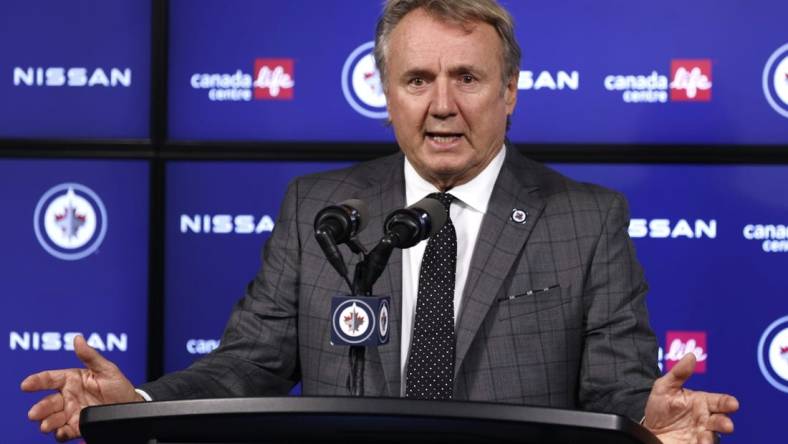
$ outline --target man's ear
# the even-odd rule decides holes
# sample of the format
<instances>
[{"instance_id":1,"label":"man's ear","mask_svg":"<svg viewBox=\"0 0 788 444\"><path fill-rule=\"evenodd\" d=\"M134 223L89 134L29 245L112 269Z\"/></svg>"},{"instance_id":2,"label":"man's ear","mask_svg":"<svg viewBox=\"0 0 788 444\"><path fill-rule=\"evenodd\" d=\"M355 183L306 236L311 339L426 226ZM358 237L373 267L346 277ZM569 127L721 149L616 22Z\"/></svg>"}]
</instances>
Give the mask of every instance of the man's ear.
<instances>
[{"instance_id":1,"label":"man's ear","mask_svg":"<svg viewBox=\"0 0 788 444\"><path fill-rule=\"evenodd\" d=\"M389 97L389 86L387 82L386 80L386 82L382 82L381 85L383 93L385 99L386 107L387 111L390 102Z\"/></svg>"},{"instance_id":2,"label":"man's ear","mask_svg":"<svg viewBox=\"0 0 788 444\"><path fill-rule=\"evenodd\" d=\"M507 112L507 116L513 114L517 102L518 90L519 72L512 75L509 80L505 88L504 93L504 98Z\"/></svg>"}]
</instances>

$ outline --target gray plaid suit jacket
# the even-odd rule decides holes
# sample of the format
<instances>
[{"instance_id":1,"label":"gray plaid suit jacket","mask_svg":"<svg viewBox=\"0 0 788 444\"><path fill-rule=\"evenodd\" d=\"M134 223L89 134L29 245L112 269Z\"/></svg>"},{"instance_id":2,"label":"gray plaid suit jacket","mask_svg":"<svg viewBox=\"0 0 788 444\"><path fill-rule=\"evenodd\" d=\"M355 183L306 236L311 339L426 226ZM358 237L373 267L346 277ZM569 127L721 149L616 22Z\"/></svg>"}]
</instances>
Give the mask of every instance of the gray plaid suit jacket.
<instances>
[{"instance_id":1,"label":"gray plaid suit jacket","mask_svg":"<svg viewBox=\"0 0 788 444\"><path fill-rule=\"evenodd\" d=\"M657 345L649 324L645 301L647 286L627 232L629 208L621 195L594 185L577 183L527 158L509 147L480 231L457 323L455 398L614 412L640 420L656 373ZM303 395L347 395L348 349L330 346L330 297L348 289L326 260L313 236L313 218L322 207L351 198L363 199L370 206L371 220L359 239L370 249L382 235L382 221L390 211L404 206L403 155L398 154L344 169L300 178L290 184L273 233L263 251L264 266L234 309L218 349L187 368L140 387L157 400L286 394L297 381L303 380ZM367 396L397 397L400 393L401 254L395 252L374 293L392 295L390 344L367 351L365 386ZM513 208L527 211L526 223L515 223L511 217ZM526 294L529 290L551 288L547 291Z\"/></svg>"}]
</instances>

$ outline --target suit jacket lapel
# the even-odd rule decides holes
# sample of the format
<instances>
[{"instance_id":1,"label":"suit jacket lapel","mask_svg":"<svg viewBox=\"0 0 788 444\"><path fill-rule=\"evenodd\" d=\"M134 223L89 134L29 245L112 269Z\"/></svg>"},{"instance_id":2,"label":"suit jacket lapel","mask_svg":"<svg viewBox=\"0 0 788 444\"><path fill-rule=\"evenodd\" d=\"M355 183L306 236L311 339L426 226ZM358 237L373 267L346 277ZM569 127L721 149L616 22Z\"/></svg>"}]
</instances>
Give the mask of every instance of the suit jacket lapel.
<instances>
[{"instance_id":1,"label":"suit jacket lapel","mask_svg":"<svg viewBox=\"0 0 788 444\"><path fill-rule=\"evenodd\" d=\"M455 373L456 377L471 344L496 297L516 258L520 256L522 249L544 207L544 200L536 193L538 180L529 168L528 161L512 147L507 147L506 159L497 179L478 237L463 295L459 318L456 326L457 338ZM524 223L516 222L512 210L522 210L526 212L526 219Z\"/></svg>"},{"instance_id":2,"label":"suit jacket lapel","mask_svg":"<svg viewBox=\"0 0 788 444\"><path fill-rule=\"evenodd\" d=\"M373 294L392 297L389 326L389 344L367 350L367 361L372 362L381 362L389 397L399 397L401 373L400 360L402 293L402 255L400 250L394 249L387 267L373 287ZM384 218L392 211L405 206L404 176L403 169L403 155L392 157L393 161L384 163L385 168L374 172L369 181L370 186L357 196L368 204L371 217L366 230L361 233L360 241L370 251L381 238Z\"/></svg>"}]
</instances>

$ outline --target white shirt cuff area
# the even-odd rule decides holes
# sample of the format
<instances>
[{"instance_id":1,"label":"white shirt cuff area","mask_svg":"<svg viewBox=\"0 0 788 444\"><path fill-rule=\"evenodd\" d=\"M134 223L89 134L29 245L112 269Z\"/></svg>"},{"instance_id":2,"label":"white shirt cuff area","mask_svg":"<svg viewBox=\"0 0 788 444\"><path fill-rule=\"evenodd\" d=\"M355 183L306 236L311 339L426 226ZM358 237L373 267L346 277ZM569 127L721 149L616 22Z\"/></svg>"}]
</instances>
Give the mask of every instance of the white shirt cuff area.
<instances>
[{"instance_id":1,"label":"white shirt cuff area","mask_svg":"<svg viewBox=\"0 0 788 444\"><path fill-rule=\"evenodd\" d=\"M140 389L135 389L135 390L146 402L150 402L153 401L152 397L146 392Z\"/></svg>"}]
</instances>

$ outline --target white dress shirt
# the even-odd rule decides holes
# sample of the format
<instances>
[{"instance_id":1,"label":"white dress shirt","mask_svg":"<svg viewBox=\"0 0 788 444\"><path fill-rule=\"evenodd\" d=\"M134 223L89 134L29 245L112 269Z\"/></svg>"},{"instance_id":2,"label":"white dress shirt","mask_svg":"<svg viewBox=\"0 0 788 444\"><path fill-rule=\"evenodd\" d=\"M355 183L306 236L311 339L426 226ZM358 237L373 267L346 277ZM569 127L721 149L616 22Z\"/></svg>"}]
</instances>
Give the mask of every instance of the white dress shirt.
<instances>
[{"instance_id":1,"label":"white dress shirt","mask_svg":"<svg viewBox=\"0 0 788 444\"><path fill-rule=\"evenodd\" d=\"M450 216L457 234L457 254L454 297L454 319L456 324L461 307L462 297L470 267L472 256L484 215L487 210L492 191L504 161L506 151L504 147L481 173L468 182L448 190L455 198L450 207ZM401 370L401 396L405 394L407 363L416 309L418 282L421 263L428 239L410 248L402 250L402 287ZM416 203L431 193L441 192L436 187L420 176L406 157L404 168L406 206Z\"/></svg>"}]
</instances>

